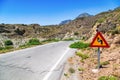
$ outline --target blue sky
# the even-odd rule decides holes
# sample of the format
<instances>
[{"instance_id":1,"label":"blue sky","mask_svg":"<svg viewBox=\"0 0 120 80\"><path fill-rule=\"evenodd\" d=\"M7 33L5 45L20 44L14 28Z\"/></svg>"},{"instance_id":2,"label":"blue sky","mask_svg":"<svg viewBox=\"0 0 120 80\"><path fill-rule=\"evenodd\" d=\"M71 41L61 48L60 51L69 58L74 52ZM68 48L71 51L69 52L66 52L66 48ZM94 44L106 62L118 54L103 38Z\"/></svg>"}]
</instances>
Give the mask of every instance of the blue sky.
<instances>
[{"instance_id":1,"label":"blue sky","mask_svg":"<svg viewBox=\"0 0 120 80\"><path fill-rule=\"evenodd\" d=\"M64 20L69 19L73 19L78 16L78 15L82 13L87 12L93 15L94 15L100 12L110 10L108 9L113 9L119 6L120 6L120 1L118 0L0 0L0 23L21 24L20 23L24 24L28 24L37 23L41 25L48 25L57 24Z\"/></svg>"}]
</instances>

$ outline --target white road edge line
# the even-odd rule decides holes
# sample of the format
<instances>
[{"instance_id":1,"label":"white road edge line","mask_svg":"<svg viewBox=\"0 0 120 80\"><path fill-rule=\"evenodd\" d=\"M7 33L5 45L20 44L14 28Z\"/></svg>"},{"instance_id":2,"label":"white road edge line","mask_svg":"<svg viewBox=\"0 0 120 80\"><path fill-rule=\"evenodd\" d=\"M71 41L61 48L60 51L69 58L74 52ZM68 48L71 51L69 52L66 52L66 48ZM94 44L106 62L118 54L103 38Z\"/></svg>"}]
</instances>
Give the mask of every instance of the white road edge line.
<instances>
[{"instance_id":1,"label":"white road edge line","mask_svg":"<svg viewBox=\"0 0 120 80\"><path fill-rule=\"evenodd\" d=\"M47 74L43 79L44 80L48 80L48 79L54 70L58 65L62 59L63 59L66 54L70 49L71 48L67 48L65 52L64 53L57 62L50 70Z\"/></svg>"}]
</instances>

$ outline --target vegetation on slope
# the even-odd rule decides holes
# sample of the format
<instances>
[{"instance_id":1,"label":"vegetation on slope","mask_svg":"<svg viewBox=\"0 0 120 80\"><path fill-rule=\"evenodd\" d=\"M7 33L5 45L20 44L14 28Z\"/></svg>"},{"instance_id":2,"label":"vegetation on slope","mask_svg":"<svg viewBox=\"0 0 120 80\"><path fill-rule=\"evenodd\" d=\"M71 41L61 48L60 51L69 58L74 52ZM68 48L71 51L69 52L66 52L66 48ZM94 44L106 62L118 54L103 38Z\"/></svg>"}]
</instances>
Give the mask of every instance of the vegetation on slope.
<instances>
[{"instance_id":1,"label":"vegetation on slope","mask_svg":"<svg viewBox=\"0 0 120 80\"><path fill-rule=\"evenodd\" d=\"M69 46L71 47L69 48L73 48L82 49L89 47L89 43L85 43L78 41L80 42L75 42Z\"/></svg>"}]
</instances>

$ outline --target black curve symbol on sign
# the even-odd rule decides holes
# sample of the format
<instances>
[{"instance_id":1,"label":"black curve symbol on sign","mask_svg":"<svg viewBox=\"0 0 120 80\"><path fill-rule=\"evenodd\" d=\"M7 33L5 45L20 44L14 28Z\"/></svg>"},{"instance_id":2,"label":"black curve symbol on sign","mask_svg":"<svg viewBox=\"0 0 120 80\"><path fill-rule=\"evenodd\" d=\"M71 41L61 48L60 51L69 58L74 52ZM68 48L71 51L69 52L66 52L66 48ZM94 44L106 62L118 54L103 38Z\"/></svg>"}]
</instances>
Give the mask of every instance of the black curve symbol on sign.
<instances>
[{"instance_id":1,"label":"black curve symbol on sign","mask_svg":"<svg viewBox=\"0 0 120 80\"><path fill-rule=\"evenodd\" d=\"M97 41L101 44L103 44L103 42L98 36Z\"/></svg>"}]
</instances>

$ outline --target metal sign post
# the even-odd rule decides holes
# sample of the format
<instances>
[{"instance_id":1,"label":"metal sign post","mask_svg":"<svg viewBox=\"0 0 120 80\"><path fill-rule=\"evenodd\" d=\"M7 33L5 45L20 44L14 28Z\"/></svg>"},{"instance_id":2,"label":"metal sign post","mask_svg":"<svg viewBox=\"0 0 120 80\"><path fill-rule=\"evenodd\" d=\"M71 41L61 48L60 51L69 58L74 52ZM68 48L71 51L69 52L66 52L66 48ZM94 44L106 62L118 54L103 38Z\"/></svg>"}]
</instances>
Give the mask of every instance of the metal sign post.
<instances>
[{"instance_id":1,"label":"metal sign post","mask_svg":"<svg viewBox=\"0 0 120 80\"><path fill-rule=\"evenodd\" d=\"M98 46L98 55L97 53L98 57L98 68L99 70L101 66L100 63L100 48Z\"/></svg>"}]
</instances>

